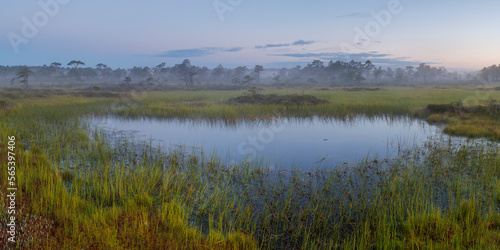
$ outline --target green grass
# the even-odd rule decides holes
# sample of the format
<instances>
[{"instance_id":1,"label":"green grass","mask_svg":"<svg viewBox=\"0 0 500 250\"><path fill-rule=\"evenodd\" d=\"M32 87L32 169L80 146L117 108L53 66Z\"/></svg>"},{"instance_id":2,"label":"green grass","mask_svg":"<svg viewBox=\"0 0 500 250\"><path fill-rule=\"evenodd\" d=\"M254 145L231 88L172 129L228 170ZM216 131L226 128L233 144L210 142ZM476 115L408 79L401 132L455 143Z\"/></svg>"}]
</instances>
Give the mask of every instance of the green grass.
<instances>
[{"instance_id":1,"label":"green grass","mask_svg":"<svg viewBox=\"0 0 500 250\"><path fill-rule=\"evenodd\" d=\"M500 148L492 146L486 147L476 142L454 147L432 143L421 149L408 150L405 155L387 162L375 159L329 169L306 173L299 171L272 171L259 162L238 164L230 168L214 156L208 159L192 153L172 150L167 153L128 140L113 148L105 133L90 134L82 128L80 118L87 114L117 114L130 117L144 116L170 118L203 119L222 119L233 122L243 119L265 119L275 116L322 116L346 118L358 115L409 115L431 103L445 104L477 94L473 91L464 89L418 89L392 88L379 91L356 92L285 89L266 89L264 93L293 94L309 94L331 101L328 105L296 107L268 106L226 106L223 100L240 95L242 91L132 93L129 98L87 98L64 95L53 95L24 99L10 99L13 108L0 111L0 152L5 152L7 135L16 135L18 139L17 155L19 196L24 203L19 215L23 225L18 248L145 248L150 249L173 248L217 248L224 249L283 248L321 249L328 248L463 248L496 249L500 244L500 216L498 212L500 197ZM1 201L5 202L6 171L0 171ZM452 116L448 124L468 122ZM0 164L5 170L7 161L1 155ZM485 122L492 117L474 118ZM0 218L7 218L3 209Z\"/></svg>"},{"instance_id":2,"label":"green grass","mask_svg":"<svg viewBox=\"0 0 500 250\"><path fill-rule=\"evenodd\" d=\"M490 98L500 100L500 91L463 89L455 88L446 89L438 88L414 88L388 87L377 91L346 91L334 88L327 90L305 89L266 89L261 93L270 94L306 94L330 101L330 103L316 106L297 106L261 105L227 105L223 103L228 99L236 97L245 93L245 91L217 91L203 92L185 91L163 92L145 92L135 93L127 100L122 103L118 102L112 106L113 112L122 116L131 117L186 118L211 119L216 120L222 119L232 123L242 119L266 119L278 115L282 116L309 117L314 115L327 117L348 118L359 115L373 116L382 115L414 115L419 110L430 104L447 104L463 100L469 106L481 105ZM458 129L454 129L451 124L447 130L454 134L460 135L500 137L498 130L487 133L476 132L470 133L478 127L464 123L469 134ZM480 116L466 117L454 116L455 120L461 121L467 118L489 122L493 122L492 127L498 125L498 119L493 121L492 117ZM451 120L444 117L429 117L430 121L446 122Z\"/></svg>"},{"instance_id":3,"label":"green grass","mask_svg":"<svg viewBox=\"0 0 500 250\"><path fill-rule=\"evenodd\" d=\"M500 100L500 91L486 90L477 90L462 88L414 88L389 87L376 91L346 91L334 88L328 90L306 89L278 89L270 88L266 89L261 93L270 94L306 94L330 101L328 104L313 106L252 105L225 105L226 100L246 93L246 91L217 91L203 92L185 91L163 92L141 92L133 93L130 99L114 103L111 108L113 113L126 117L145 117L223 120L230 123L235 123L241 120L270 119L275 116L311 117L315 115L323 117L333 117L343 119L348 119L359 115L372 116L387 115L391 116L406 115L415 115L429 104L448 104L458 102L464 102L466 106L473 106L482 105L490 99ZM496 140L500 140L500 120L496 114L481 115L469 114L450 114L432 114L423 117L432 122L444 122L448 124L444 132L454 135L473 137L488 137Z\"/></svg>"}]
</instances>

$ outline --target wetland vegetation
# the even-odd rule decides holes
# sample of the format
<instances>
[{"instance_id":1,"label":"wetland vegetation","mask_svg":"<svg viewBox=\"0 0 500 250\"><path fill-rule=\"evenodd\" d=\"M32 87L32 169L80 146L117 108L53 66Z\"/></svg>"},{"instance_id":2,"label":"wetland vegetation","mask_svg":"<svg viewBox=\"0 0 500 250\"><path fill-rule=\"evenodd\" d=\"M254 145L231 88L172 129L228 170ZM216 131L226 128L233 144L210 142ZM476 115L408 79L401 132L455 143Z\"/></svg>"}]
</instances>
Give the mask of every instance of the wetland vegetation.
<instances>
[{"instance_id":1,"label":"wetland vegetation","mask_svg":"<svg viewBox=\"0 0 500 250\"><path fill-rule=\"evenodd\" d=\"M43 0L35 1L3 1L0 76L0 249L437 249L500 249L500 80L498 16L498 1L366 1L250 1L234 0L190 1L79 1Z\"/></svg>"},{"instance_id":2,"label":"wetland vegetation","mask_svg":"<svg viewBox=\"0 0 500 250\"><path fill-rule=\"evenodd\" d=\"M144 92L111 92L105 95L86 96L79 90L1 90L0 148L5 153L7 136L15 135L19 143L15 151L18 159L17 172L21 200L18 247L45 248L177 248L299 248L303 249L322 248L497 248L500 244L500 159L497 141L500 134L499 116L490 98L500 100L500 92L463 87L434 88L385 87L376 91L362 89L354 91L332 88L319 90L315 88L279 88L267 87L262 90L263 95L310 95L327 101L314 105L286 105L279 103L228 105L227 100L241 96L244 90L199 92L187 90ZM86 115L113 115L131 118L147 117L220 121L230 124L245 120L271 120L277 117L334 117L340 119L352 119L358 116L416 116L434 122L445 122L445 133L485 138L454 145L442 141L428 142L424 147L404 149L404 153L392 159L368 158L361 161L312 171L270 169L260 161L243 161L230 166L216 156L204 157L193 152L172 149L166 152L150 145L131 140L112 142L104 131L95 130L90 134L81 124ZM6 183L7 173L1 170L0 183ZM7 164L2 153L0 160L3 168ZM1 219L6 218L3 209ZM2 194L2 203L7 202Z\"/></svg>"}]
</instances>

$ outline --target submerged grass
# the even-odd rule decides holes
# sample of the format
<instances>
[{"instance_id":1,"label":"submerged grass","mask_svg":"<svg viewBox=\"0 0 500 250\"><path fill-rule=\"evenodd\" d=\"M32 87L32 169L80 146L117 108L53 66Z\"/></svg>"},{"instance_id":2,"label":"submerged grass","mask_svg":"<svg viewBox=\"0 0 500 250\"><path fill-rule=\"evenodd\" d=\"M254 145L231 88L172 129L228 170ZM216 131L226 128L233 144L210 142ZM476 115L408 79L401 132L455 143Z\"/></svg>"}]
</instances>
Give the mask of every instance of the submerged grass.
<instances>
[{"instance_id":1,"label":"submerged grass","mask_svg":"<svg viewBox=\"0 0 500 250\"><path fill-rule=\"evenodd\" d=\"M261 162L242 162L230 167L215 156L207 157L177 149L168 151L129 141L114 141L101 131L95 129L91 134L82 126L81 117L90 114L117 114L125 116L144 116L219 119L231 121L247 118L263 118L277 116L306 116L318 115L346 117L358 115L406 115L431 103L447 103L467 96L472 91L462 90L390 89L364 93L304 90L308 94L329 100L331 104L312 107L256 106L249 105L233 106L222 105L223 101L241 94L237 91L201 93L185 91L137 94L130 99L108 98L91 99L64 95L17 100L11 109L0 110L4 118L0 122L0 152L5 152L7 135L16 135L20 144L16 149L19 193L23 206L19 208L20 232L16 248L139 248L154 249L177 248L211 248L228 249L279 248L321 249L328 248L468 248L495 249L500 246L500 159L498 146L487 141L454 146L441 142L430 143L423 148L409 150L401 157L385 162L374 159L329 169L319 169L312 172L290 171L272 171ZM2 204L6 202L6 171L0 171ZM302 90L270 89L268 93L287 94L303 94ZM1 155L0 164L5 170L7 162ZM8 246L2 233L2 247ZM0 218L6 218L5 210L1 210Z\"/></svg>"}]
</instances>

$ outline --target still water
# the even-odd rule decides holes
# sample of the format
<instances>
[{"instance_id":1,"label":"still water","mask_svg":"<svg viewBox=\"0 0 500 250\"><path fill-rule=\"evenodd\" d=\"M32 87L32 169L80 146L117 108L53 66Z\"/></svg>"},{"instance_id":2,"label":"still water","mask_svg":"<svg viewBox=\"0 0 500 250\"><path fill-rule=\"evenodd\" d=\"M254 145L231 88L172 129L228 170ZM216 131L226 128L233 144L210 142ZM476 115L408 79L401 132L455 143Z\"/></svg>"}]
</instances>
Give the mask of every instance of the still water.
<instances>
[{"instance_id":1,"label":"still water","mask_svg":"<svg viewBox=\"0 0 500 250\"><path fill-rule=\"evenodd\" d=\"M236 161L249 160L263 160L265 164L283 169L299 168L304 169L316 168L320 166L333 166L347 162L356 162L368 158L389 159L397 156L405 149L416 147L422 147L428 140L445 139L449 138L441 133L442 126L428 124L424 121L406 117L392 118L380 117L374 118L360 117L348 120L315 118L282 118L271 121L248 121L235 124L227 124L223 122L212 122L201 120L195 121L174 119L162 120L145 118L141 119L126 119L110 116L106 117L91 117L86 120L89 127L103 130L113 137L126 136L137 142L146 142L160 148L183 150L189 153L200 153L206 155L215 154L229 163Z\"/></svg>"}]
</instances>

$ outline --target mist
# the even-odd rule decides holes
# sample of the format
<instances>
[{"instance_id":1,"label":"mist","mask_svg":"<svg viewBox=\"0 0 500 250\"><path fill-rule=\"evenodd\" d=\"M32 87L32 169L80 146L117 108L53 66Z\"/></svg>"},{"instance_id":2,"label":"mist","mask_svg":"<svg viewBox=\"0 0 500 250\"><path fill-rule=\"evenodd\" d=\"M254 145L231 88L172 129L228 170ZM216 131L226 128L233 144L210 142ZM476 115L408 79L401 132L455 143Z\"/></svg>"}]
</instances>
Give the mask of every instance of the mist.
<instances>
[{"instance_id":1,"label":"mist","mask_svg":"<svg viewBox=\"0 0 500 250\"><path fill-rule=\"evenodd\" d=\"M29 66L28 86L37 88L52 87L79 87L91 85L96 85L110 87L118 86L165 87L181 86L189 88L217 86L230 88L260 85L283 86L328 86L335 87L358 86L408 86L438 84L452 84L471 83L483 81L497 81L500 77L500 67L496 65L485 67L480 71L468 72L449 71L444 67L436 67L423 63L416 65L409 65L403 68L395 68L378 66L370 61L358 62L353 60L346 62L337 60L326 62L319 60L313 60L304 67L298 66L291 68L266 68L260 65L253 67L241 66L230 68L220 64L215 68L193 65L188 58L178 64L170 65L162 63L154 67L140 66L125 69L109 67L101 62L94 67L87 67L84 62L73 60L64 67L62 63L54 62L49 65L37 66ZM25 66L0 66L0 87L20 87L21 79L18 72Z\"/></svg>"}]
</instances>

